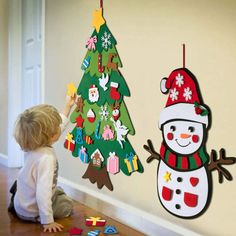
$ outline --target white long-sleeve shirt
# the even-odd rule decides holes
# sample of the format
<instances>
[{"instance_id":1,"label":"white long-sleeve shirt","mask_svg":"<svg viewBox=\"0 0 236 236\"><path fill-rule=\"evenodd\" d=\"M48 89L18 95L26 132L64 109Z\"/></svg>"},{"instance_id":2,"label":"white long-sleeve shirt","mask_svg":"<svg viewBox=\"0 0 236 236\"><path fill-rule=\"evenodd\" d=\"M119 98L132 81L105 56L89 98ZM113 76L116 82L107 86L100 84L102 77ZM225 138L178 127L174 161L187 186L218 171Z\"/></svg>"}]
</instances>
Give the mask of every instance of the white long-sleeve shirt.
<instances>
[{"instance_id":1,"label":"white long-sleeve shirt","mask_svg":"<svg viewBox=\"0 0 236 236\"><path fill-rule=\"evenodd\" d=\"M46 224L54 222L52 207L52 197L54 193L57 183L58 169L58 165L56 155L54 148L50 147L42 147L33 151L25 152L25 165L21 170L18 177L17 182L17 189L16 194L14 200L14 206L16 211L19 215L27 218L40 217L41 224ZM68 123L68 118L61 114L62 120L61 128L63 131Z\"/></svg>"}]
</instances>

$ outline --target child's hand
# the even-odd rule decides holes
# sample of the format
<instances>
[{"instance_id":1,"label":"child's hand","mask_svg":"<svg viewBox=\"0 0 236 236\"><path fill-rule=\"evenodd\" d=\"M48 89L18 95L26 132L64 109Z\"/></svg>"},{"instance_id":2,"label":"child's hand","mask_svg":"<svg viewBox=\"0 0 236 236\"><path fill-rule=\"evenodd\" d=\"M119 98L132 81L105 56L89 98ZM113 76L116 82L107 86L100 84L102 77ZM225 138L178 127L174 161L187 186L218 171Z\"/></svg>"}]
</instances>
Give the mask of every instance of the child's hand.
<instances>
[{"instance_id":1,"label":"child's hand","mask_svg":"<svg viewBox=\"0 0 236 236\"><path fill-rule=\"evenodd\" d=\"M43 225L44 230L43 231L43 232L47 232L47 231L51 233L51 232L55 232L62 231L62 230L64 227L64 226L55 222L51 223Z\"/></svg>"}]
</instances>

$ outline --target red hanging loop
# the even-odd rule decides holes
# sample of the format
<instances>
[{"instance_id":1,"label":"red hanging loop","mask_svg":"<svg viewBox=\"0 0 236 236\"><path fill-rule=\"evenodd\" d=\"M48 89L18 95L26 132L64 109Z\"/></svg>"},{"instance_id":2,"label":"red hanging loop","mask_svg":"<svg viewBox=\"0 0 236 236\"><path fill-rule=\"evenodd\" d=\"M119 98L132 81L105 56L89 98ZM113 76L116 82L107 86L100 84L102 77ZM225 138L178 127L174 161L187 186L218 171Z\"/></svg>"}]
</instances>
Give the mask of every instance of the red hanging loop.
<instances>
[{"instance_id":1,"label":"red hanging loop","mask_svg":"<svg viewBox=\"0 0 236 236\"><path fill-rule=\"evenodd\" d=\"M100 8L103 8L103 0L100 0Z\"/></svg>"},{"instance_id":2,"label":"red hanging loop","mask_svg":"<svg viewBox=\"0 0 236 236\"><path fill-rule=\"evenodd\" d=\"M185 44L183 44L183 68L185 68Z\"/></svg>"}]
</instances>

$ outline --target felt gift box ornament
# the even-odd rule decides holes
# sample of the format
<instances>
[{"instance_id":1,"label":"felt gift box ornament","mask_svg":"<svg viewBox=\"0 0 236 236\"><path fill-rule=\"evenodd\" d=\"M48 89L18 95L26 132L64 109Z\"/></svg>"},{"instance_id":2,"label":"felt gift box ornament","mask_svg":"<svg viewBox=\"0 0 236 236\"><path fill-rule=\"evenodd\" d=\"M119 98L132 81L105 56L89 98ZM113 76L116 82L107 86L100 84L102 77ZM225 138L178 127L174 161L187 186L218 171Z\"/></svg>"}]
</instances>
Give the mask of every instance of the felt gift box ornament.
<instances>
[{"instance_id":1,"label":"felt gift box ornament","mask_svg":"<svg viewBox=\"0 0 236 236\"><path fill-rule=\"evenodd\" d=\"M75 148L75 141L73 139L73 135L68 132L66 138L65 143L65 147L69 150L73 152Z\"/></svg>"},{"instance_id":2,"label":"felt gift box ornament","mask_svg":"<svg viewBox=\"0 0 236 236\"><path fill-rule=\"evenodd\" d=\"M86 152L86 148L82 146L81 147L81 148L79 152L79 158L80 158L82 162L87 163L89 162L89 158L87 153Z\"/></svg>"},{"instance_id":3,"label":"felt gift box ornament","mask_svg":"<svg viewBox=\"0 0 236 236\"><path fill-rule=\"evenodd\" d=\"M95 114L92 109L89 109L88 114L87 112L87 117L89 122L92 123L94 122L96 117Z\"/></svg>"},{"instance_id":4,"label":"felt gift box ornament","mask_svg":"<svg viewBox=\"0 0 236 236\"><path fill-rule=\"evenodd\" d=\"M110 152L109 155L110 155L107 160L107 171L113 174L114 174L118 173L120 169L119 168L119 158L117 157L115 152Z\"/></svg>"},{"instance_id":5,"label":"felt gift box ornament","mask_svg":"<svg viewBox=\"0 0 236 236\"><path fill-rule=\"evenodd\" d=\"M93 165L95 167L101 168L102 164L102 163L104 160L104 158L101 153L99 149L96 149L91 156Z\"/></svg>"},{"instance_id":6,"label":"felt gift box ornament","mask_svg":"<svg viewBox=\"0 0 236 236\"><path fill-rule=\"evenodd\" d=\"M138 165L137 163L138 157L131 152L131 153L126 155L127 158L123 161L126 163L129 173L131 173L138 170Z\"/></svg>"},{"instance_id":7,"label":"felt gift box ornament","mask_svg":"<svg viewBox=\"0 0 236 236\"><path fill-rule=\"evenodd\" d=\"M102 217L91 217L87 219L86 220L86 225L89 226L105 226L106 222L106 220L102 219L100 218Z\"/></svg>"}]
</instances>

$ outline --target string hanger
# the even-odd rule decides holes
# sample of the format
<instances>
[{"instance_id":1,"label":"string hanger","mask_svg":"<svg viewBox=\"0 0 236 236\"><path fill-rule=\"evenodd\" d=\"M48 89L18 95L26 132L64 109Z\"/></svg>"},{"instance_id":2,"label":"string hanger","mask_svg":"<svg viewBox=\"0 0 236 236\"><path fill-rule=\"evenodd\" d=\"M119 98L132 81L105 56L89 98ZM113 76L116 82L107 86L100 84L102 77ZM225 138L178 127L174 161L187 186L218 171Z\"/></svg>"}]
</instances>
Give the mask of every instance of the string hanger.
<instances>
[{"instance_id":1,"label":"string hanger","mask_svg":"<svg viewBox=\"0 0 236 236\"><path fill-rule=\"evenodd\" d=\"M183 46L183 68L185 68L185 44L181 45Z\"/></svg>"},{"instance_id":2,"label":"string hanger","mask_svg":"<svg viewBox=\"0 0 236 236\"><path fill-rule=\"evenodd\" d=\"M100 0L100 8L103 8L103 0Z\"/></svg>"}]
</instances>

